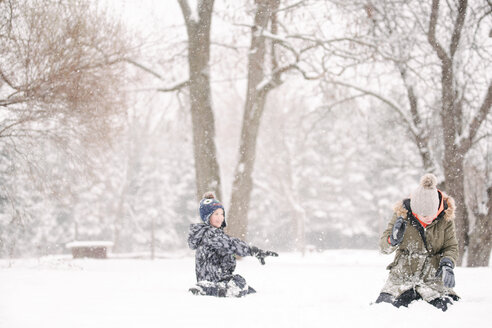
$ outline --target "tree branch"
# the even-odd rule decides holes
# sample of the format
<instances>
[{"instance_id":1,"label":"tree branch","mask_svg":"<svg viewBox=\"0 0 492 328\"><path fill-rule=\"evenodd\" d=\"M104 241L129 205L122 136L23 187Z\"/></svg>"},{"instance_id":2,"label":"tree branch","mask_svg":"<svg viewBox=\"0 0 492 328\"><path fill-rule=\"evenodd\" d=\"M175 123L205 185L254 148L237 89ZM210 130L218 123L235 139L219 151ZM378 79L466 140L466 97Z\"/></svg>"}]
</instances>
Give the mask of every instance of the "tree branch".
<instances>
[{"instance_id":1,"label":"tree branch","mask_svg":"<svg viewBox=\"0 0 492 328\"><path fill-rule=\"evenodd\" d=\"M23 97L16 97L18 98L8 99L0 99L0 107L7 107L14 104L22 103L27 101L27 99Z\"/></svg>"},{"instance_id":2,"label":"tree branch","mask_svg":"<svg viewBox=\"0 0 492 328\"><path fill-rule=\"evenodd\" d=\"M135 61L131 59L127 58L123 59L129 63L151 74L164 82L164 78L159 74L154 71ZM181 82L173 86L165 88L161 88L153 89L152 87L152 90L156 90L159 92L170 92L177 91L188 86L189 84L189 80L188 80ZM0 104L1 106L1 101Z\"/></svg>"},{"instance_id":3,"label":"tree branch","mask_svg":"<svg viewBox=\"0 0 492 328\"><path fill-rule=\"evenodd\" d=\"M418 110L418 101L413 89L413 87L408 83L407 78L406 69L401 65L397 65L404 85L407 91L407 96L409 103L410 107L410 111L412 118L414 124L417 128L418 129L421 122L421 118L419 113Z\"/></svg>"},{"instance_id":4,"label":"tree branch","mask_svg":"<svg viewBox=\"0 0 492 328\"><path fill-rule=\"evenodd\" d=\"M439 9L439 0L432 0L432 7L429 25L429 28L427 36L429 42L433 48L436 52L441 61L444 62L449 63L450 59L441 45L436 39L436 27Z\"/></svg>"},{"instance_id":5,"label":"tree branch","mask_svg":"<svg viewBox=\"0 0 492 328\"><path fill-rule=\"evenodd\" d=\"M19 89L15 86L14 85L10 80L10 79L7 78L1 69L0 70L0 78L12 88L12 89L16 90Z\"/></svg>"},{"instance_id":6,"label":"tree branch","mask_svg":"<svg viewBox=\"0 0 492 328\"><path fill-rule=\"evenodd\" d=\"M187 80L182 82L174 86L167 88L158 88L157 91L162 92L170 92L177 91L188 86L190 82L191 81Z\"/></svg>"},{"instance_id":7,"label":"tree branch","mask_svg":"<svg viewBox=\"0 0 492 328\"><path fill-rule=\"evenodd\" d=\"M413 136L417 136L418 132L416 128L412 123L405 115L402 109L396 104L391 100L375 92L347 83L339 81L333 80L328 80L327 83L329 83L346 87L356 90L365 94L373 97L388 105L390 108L394 109L397 113L407 125L409 129Z\"/></svg>"},{"instance_id":8,"label":"tree branch","mask_svg":"<svg viewBox=\"0 0 492 328\"><path fill-rule=\"evenodd\" d=\"M460 39L463 26L466 15L467 7L467 0L460 0L459 3L458 11L456 21L453 32L451 40L450 49L450 54L451 58L453 58L457 48L459 44Z\"/></svg>"},{"instance_id":9,"label":"tree branch","mask_svg":"<svg viewBox=\"0 0 492 328\"><path fill-rule=\"evenodd\" d=\"M291 5L285 6L287 7L280 8L275 11L277 13L283 11L287 11L293 8L297 7L301 5L306 1L304 0L300 0L302 1L298 1L298 2Z\"/></svg>"},{"instance_id":10,"label":"tree branch","mask_svg":"<svg viewBox=\"0 0 492 328\"><path fill-rule=\"evenodd\" d=\"M26 122L33 121L33 118L31 117L24 117L26 118L22 118L8 125L7 125L0 130L0 136L5 137L5 135L3 135L4 132L17 125L20 125Z\"/></svg>"},{"instance_id":11,"label":"tree branch","mask_svg":"<svg viewBox=\"0 0 492 328\"><path fill-rule=\"evenodd\" d=\"M324 71L321 73L317 75L311 76L309 76L307 72L300 68L300 66L296 65L295 65L294 69L301 73L304 79L310 81L317 80L324 76L326 72L327 71Z\"/></svg>"},{"instance_id":12,"label":"tree branch","mask_svg":"<svg viewBox=\"0 0 492 328\"><path fill-rule=\"evenodd\" d=\"M179 5L180 5L186 25L188 26L188 25L190 21L191 14L191 10L190 8L187 0L177 0Z\"/></svg>"},{"instance_id":13,"label":"tree branch","mask_svg":"<svg viewBox=\"0 0 492 328\"><path fill-rule=\"evenodd\" d=\"M147 72L161 80L164 80L162 76L149 68L137 62L132 59L128 58L124 58L124 62L125 61Z\"/></svg>"},{"instance_id":14,"label":"tree branch","mask_svg":"<svg viewBox=\"0 0 492 328\"><path fill-rule=\"evenodd\" d=\"M485 98L480 108L474 117L471 123L470 123L468 136L460 146L461 150L463 153L471 147L474 139L482 123L485 119L489 113L492 105L492 81L489 85Z\"/></svg>"},{"instance_id":15,"label":"tree branch","mask_svg":"<svg viewBox=\"0 0 492 328\"><path fill-rule=\"evenodd\" d=\"M278 69L279 65L277 59L277 54L276 50L278 42L277 40L273 40L273 42L271 42L271 60L272 70L274 70ZM274 36L278 34L278 25L277 14L276 12L272 12L270 20L271 20L271 32Z\"/></svg>"}]
</instances>

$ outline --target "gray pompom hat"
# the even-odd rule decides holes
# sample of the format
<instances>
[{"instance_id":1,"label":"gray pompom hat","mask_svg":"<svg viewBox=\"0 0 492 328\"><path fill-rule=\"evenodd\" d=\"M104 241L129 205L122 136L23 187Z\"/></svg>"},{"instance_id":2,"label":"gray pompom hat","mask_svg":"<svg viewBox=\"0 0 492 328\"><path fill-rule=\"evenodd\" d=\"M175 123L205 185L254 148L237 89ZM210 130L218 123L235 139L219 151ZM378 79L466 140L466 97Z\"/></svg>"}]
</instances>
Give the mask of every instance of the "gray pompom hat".
<instances>
[{"instance_id":1,"label":"gray pompom hat","mask_svg":"<svg viewBox=\"0 0 492 328\"><path fill-rule=\"evenodd\" d=\"M439 197L437 187L437 178L432 174L426 174L421 177L419 186L411 193L410 201L410 205L413 212L422 217L429 216L433 216L437 214L439 206Z\"/></svg>"}]
</instances>

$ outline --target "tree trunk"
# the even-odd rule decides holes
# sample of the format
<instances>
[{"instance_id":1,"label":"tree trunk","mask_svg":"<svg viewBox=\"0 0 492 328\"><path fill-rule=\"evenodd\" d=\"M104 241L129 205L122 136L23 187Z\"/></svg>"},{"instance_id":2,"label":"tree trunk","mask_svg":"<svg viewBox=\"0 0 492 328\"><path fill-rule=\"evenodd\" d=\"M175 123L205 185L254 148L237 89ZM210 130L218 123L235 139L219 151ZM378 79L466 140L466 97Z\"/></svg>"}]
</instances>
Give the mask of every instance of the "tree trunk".
<instances>
[{"instance_id":1,"label":"tree trunk","mask_svg":"<svg viewBox=\"0 0 492 328\"><path fill-rule=\"evenodd\" d=\"M467 261L467 266L472 267L488 267L492 248L492 186L487 189L488 202L487 200L487 213L478 215L476 219L474 230L471 235Z\"/></svg>"},{"instance_id":2,"label":"tree trunk","mask_svg":"<svg viewBox=\"0 0 492 328\"><path fill-rule=\"evenodd\" d=\"M250 204L250 198L253 185L252 175L255 159L257 137L262 114L264 110L265 103L267 95L271 89L261 88L260 85L265 77L264 67L265 65L266 43L265 38L261 33L262 30L266 29L272 15L279 5L279 0L256 0L257 5L252 33L250 49L248 57L248 77L247 94L240 139L239 158L235 169L228 220L229 224L228 232L232 235L245 240L247 235L248 218L247 216Z\"/></svg>"},{"instance_id":3,"label":"tree trunk","mask_svg":"<svg viewBox=\"0 0 492 328\"><path fill-rule=\"evenodd\" d=\"M214 0L207 0L199 1L196 10L199 18L193 17L187 0L178 0L185 20L188 36L189 87L193 133L193 143L195 166L196 188L196 195L199 200L205 192L210 190L215 192L217 198L222 199L219 164L217 160L215 140L215 126L211 95L209 62L210 54L210 34L211 22Z\"/></svg>"},{"instance_id":4,"label":"tree trunk","mask_svg":"<svg viewBox=\"0 0 492 328\"><path fill-rule=\"evenodd\" d=\"M447 188L445 191L454 198L456 207L455 216L456 235L458 240L458 248L459 252L458 265L462 264L464 254L469 241L469 224L468 213L465 201L464 179L463 168L463 154L453 152L453 150L445 149L445 160L444 167L445 183Z\"/></svg>"},{"instance_id":5,"label":"tree trunk","mask_svg":"<svg viewBox=\"0 0 492 328\"><path fill-rule=\"evenodd\" d=\"M256 151L256 144L260 121L261 112L263 112L266 98L266 93L256 95L255 101L249 104L251 107L246 106L243 122L239 152L239 159L236 166L232 190L230 208L228 218L229 225L228 232L232 235L245 240L247 235L248 217L247 215L249 210L251 192L253 187L252 173L254 166ZM248 113L253 114L253 118L247 117Z\"/></svg>"},{"instance_id":6,"label":"tree trunk","mask_svg":"<svg viewBox=\"0 0 492 328\"><path fill-rule=\"evenodd\" d=\"M461 135L461 122L458 121L461 116L461 109L457 104L455 97L456 93L453 84L453 74L452 63L448 61L442 61L442 75L441 79L442 87L442 98L441 119L443 128L444 160L443 164L446 189L445 191L454 198L456 206L455 216L456 232L459 252L458 265L461 265L466 247L468 243L469 226L468 213L465 201L464 174L464 159L468 149L460 149L456 143L456 136Z\"/></svg>"},{"instance_id":7,"label":"tree trunk","mask_svg":"<svg viewBox=\"0 0 492 328\"><path fill-rule=\"evenodd\" d=\"M458 265L461 265L466 247L468 243L469 225L468 214L465 201L464 174L464 160L465 156L469 150L471 146L461 147L457 142L457 137L462 135L463 124L462 119L463 115L462 108L457 98L453 68L454 56L459 45L464 20L466 15L467 7L467 0L459 0L459 7L448 52L442 46L436 38L436 28L439 12L440 0L433 0L430 18L428 36L428 41L435 51L441 63L441 108L440 113L443 131L444 157L443 163L445 180L446 192L454 198L456 204L455 219L459 253Z\"/></svg>"},{"instance_id":8,"label":"tree trunk","mask_svg":"<svg viewBox=\"0 0 492 328\"><path fill-rule=\"evenodd\" d=\"M112 252L117 253L122 250L121 241L121 237L123 230L124 226L123 222L125 215L124 205L126 201L127 187L127 181L125 181L119 198L117 208L116 206L115 216L113 224L113 243Z\"/></svg>"},{"instance_id":9,"label":"tree trunk","mask_svg":"<svg viewBox=\"0 0 492 328\"><path fill-rule=\"evenodd\" d=\"M422 120L418 108L418 99L415 93L413 85L408 81L407 72L407 68L400 62L397 64L402 80L407 92L407 96L410 108L411 119L418 133L413 133L414 142L417 147L422 160L424 170L429 173L437 174L437 166L432 157L428 131L422 125ZM413 129L409 128L412 132Z\"/></svg>"}]
</instances>

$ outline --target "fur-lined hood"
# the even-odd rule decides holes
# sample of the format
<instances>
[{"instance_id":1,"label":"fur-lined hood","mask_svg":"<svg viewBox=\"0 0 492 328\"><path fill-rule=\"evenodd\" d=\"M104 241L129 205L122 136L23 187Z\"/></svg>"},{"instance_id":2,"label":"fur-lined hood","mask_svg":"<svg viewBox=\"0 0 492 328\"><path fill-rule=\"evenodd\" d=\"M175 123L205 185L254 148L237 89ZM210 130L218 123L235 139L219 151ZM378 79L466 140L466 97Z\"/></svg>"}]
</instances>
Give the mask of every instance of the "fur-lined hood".
<instances>
[{"instance_id":1,"label":"fur-lined hood","mask_svg":"<svg viewBox=\"0 0 492 328\"><path fill-rule=\"evenodd\" d=\"M444 202L443 206L444 216L444 220L454 220L455 216L455 202L453 198L442 191L438 190L439 194L440 202ZM397 216L402 216L403 218L407 218L407 209L405 206L405 201L409 201L409 198L404 200L400 201L394 206L394 211ZM441 204L439 207L441 208Z\"/></svg>"}]
</instances>

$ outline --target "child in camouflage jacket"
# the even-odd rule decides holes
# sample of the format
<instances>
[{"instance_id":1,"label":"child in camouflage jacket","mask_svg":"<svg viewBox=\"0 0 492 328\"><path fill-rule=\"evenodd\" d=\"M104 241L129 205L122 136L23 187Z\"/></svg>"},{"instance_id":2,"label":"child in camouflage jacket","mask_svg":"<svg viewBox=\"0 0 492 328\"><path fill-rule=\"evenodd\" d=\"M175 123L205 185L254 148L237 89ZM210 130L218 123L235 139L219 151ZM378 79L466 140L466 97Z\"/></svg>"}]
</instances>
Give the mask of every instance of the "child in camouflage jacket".
<instances>
[{"instance_id":1,"label":"child in camouflage jacket","mask_svg":"<svg viewBox=\"0 0 492 328\"><path fill-rule=\"evenodd\" d=\"M195 267L197 283L194 287L190 288L190 292L196 295L207 295L221 297L241 297L251 293L255 293L254 289L248 285L243 277L234 273L236 262L235 256L255 256L260 260L261 264L265 264L264 259L267 256L278 256L276 252L264 251L253 246L249 246L243 241L237 238L231 237L222 231L226 227L225 212L223 206L210 191L204 195L199 208L200 216L203 223L193 224L190 227L188 242L190 248L196 250L195 259Z\"/></svg>"}]
</instances>

